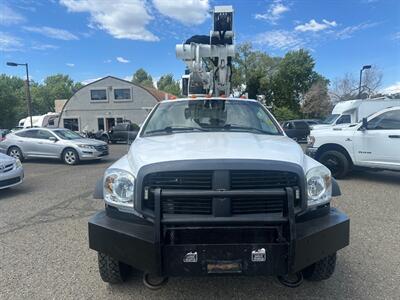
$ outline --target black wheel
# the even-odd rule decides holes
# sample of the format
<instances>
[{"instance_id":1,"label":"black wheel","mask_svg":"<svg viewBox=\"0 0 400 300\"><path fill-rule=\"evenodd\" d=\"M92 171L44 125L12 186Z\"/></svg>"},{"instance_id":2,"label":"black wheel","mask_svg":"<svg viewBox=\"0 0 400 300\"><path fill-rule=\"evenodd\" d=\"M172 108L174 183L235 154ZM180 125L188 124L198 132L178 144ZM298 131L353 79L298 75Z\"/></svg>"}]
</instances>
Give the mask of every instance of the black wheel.
<instances>
[{"instance_id":1,"label":"black wheel","mask_svg":"<svg viewBox=\"0 0 400 300\"><path fill-rule=\"evenodd\" d=\"M13 146L9 148L7 152L7 155L20 160L21 161L25 160L24 159L22 152L20 148L16 146Z\"/></svg>"},{"instance_id":2,"label":"black wheel","mask_svg":"<svg viewBox=\"0 0 400 300\"><path fill-rule=\"evenodd\" d=\"M100 138L100 140L107 143L108 144L109 143L109 139L106 135L102 135Z\"/></svg>"},{"instance_id":3,"label":"black wheel","mask_svg":"<svg viewBox=\"0 0 400 300\"><path fill-rule=\"evenodd\" d=\"M334 272L336 264L336 251L335 253L324 258L308 267L303 270L303 275L306 280L313 281L320 281L325 280L331 277Z\"/></svg>"},{"instance_id":4,"label":"black wheel","mask_svg":"<svg viewBox=\"0 0 400 300\"><path fill-rule=\"evenodd\" d=\"M348 172L350 167L350 163L346 156L341 152L333 150L332 150L324 152L320 156L319 161L328 168L331 172L333 177L337 178L341 178L345 177Z\"/></svg>"},{"instance_id":5,"label":"black wheel","mask_svg":"<svg viewBox=\"0 0 400 300\"><path fill-rule=\"evenodd\" d=\"M65 149L62 155L62 158L65 163L69 165L75 165L79 163L79 156L76 150L75 150L71 148L67 148L69 149Z\"/></svg>"},{"instance_id":6,"label":"black wheel","mask_svg":"<svg viewBox=\"0 0 400 300\"><path fill-rule=\"evenodd\" d=\"M118 261L112 257L108 255L98 252L98 260L99 272L101 277L104 282L112 283L121 283L125 281L129 276L132 270L130 266Z\"/></svg>"}]
</instances>

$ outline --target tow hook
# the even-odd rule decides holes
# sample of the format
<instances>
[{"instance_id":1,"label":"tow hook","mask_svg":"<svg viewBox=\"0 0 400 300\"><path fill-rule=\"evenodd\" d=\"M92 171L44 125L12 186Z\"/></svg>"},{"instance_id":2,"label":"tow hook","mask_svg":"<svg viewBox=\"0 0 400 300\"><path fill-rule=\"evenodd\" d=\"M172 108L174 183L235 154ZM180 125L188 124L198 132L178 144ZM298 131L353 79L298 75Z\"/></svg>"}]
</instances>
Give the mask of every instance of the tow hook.
<instances>
[{"instance_id":1,"label":"tow hook","mask_svg":"<svg viewBox=\"0 0 400 300\"><path fill-rule=\"evenodd\" d=\"M157 290L159 289L168 282L168 277L161 277L153 275L148 273L144 273L143 278L143 282L146 287L152 290Z\"/></svg>"},{"instance_id":2,"label":"tow hook","mask_svg":"<svg viewBox=\"0 0 400 300\"><path fill-rule=\"evenodd\" d=\"M285 276L279 276L277 277L280 283L286 287L295 288L301 285L303 281L303 276L302 272L298 272L294 274L283 275Z\"/></svg>"}]
</instances>

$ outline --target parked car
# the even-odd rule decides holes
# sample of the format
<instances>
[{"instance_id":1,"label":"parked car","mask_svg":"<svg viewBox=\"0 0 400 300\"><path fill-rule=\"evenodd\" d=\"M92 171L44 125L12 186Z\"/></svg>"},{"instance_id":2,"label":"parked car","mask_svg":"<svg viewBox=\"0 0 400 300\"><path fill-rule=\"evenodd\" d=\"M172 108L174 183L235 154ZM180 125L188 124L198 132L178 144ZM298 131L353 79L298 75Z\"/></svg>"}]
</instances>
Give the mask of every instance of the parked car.
<instances>
[{"instance_id":1,"label":"parked car","mask_svg":"<svg viewBox=\"0 0 400 300\"><path fill-rule=\"evenodd\" d=\"M310 131L309 122L313 122L309 120L290 120L285 122L284 122L282 126L284 131L285 131L286 135L296 141L306 141L308 135L309 135Z\"/></svg>"},{"instance_id":2,"label":"parked car","mask_svg":"<svg viewBox=\"0 0 400 300\"><path fill-rule=\"evenodd\" d=\"M4 139L7 134L10 133L10 130L6 129L0 129L0 142Z\"/></svg>"},{"instance_id":3,"label":"parked car","mask_svg":"<svg viewBox=\"0 0 400 300\"><path fill-rule=\"evenodd\" d=\"M107 143L125 142L129 144L133 142L137 135L139 130L139 126L133 123L123 123L115 126L109 131L107 132L103 132L99 135L96 135L99 139Z\"/></svg>"},{"instance_id":4,"label":"parked car","mask_svg":"<svg viewBox=\"0 0 400 300\"><path fill-rule=\"evenodd\" d=\"M24 171L20 160L1 153L0 154L0 189L4 189L18 185L22 183L24 176Z\"/></svg>"},{"instance_id":5,"label":"parked car","mask_svg":"<svg viewBox=\"0 0 400 300\"><path fill-rule=\"evenodd\" d=\"M105 211L99 212L89 220L89 247L98 252L98 265L101 278L108 283L118 283L124 281L131 270L144 272L143 282L150 288L157 288L165 282L168 276L259 275L275 275L288 285L300 284L303 278L313 281L327 280L335 271L336 252L349 244L349 219L344 213L329 205L332 197L340 195L340 188L326 167L304 154L300 146L285 135L271 113L256 100L221 98L199 98L193 99L183 99L159 102L146 119L128 153L107 169L96 186L95 197L104 199Z\"/></svg>"},{"instance_id":6,"label":"parked car","mask_svg":"<svg viewBox=\"0 0 400 300\"><path fill-rule=\"evenodd\" d=\"M334 177L339 178L345 177L348 172L353 168L364 168L394 170L400 171L400 106L397 106L379 111L358 123L341 128L332 128L312 130L308 139L308 147L306 151L308 155L315 158L330 169Z\"/></svg>"},{"instance_id":7,"label":"parked car","mask_svg":"<svg viewBox=\"0 0 400 300\"><path fill-rule=\"evenodd\" d=\"M68 129L57 128L53 129L47 128L33 128L29 129L23 129L7 135L5 140L0 143L0 150L15 158L22 160L35 157L62 159L66 164L71 165L77 164L82 160L88 160L99 159L109 154L108 150L108 146L105 142L84 138L80 135Z\"/></svg>"}]
</instances>

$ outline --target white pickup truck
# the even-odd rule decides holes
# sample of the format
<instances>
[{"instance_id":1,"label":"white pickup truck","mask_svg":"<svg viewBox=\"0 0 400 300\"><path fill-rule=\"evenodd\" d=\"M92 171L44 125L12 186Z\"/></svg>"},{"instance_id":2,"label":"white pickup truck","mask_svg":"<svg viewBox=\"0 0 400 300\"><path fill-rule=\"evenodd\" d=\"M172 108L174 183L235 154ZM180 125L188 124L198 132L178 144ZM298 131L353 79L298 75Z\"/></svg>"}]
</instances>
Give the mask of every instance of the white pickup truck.
<instances>
[{"instance_id":1,"label":"white pickup truck","mask_svg":"<svg viewBox=\"0 0 400 300\"><path fill-rule=\"evenodd\" d=\"M367 118L363 118L361 122L347 126L347 127L312 130L308 138L307 154L319 161L330 169L332 174L336 178L343 178L352 168L356 167L400 171L400 106L383 109Z\"/></svg>"}]
</instances>

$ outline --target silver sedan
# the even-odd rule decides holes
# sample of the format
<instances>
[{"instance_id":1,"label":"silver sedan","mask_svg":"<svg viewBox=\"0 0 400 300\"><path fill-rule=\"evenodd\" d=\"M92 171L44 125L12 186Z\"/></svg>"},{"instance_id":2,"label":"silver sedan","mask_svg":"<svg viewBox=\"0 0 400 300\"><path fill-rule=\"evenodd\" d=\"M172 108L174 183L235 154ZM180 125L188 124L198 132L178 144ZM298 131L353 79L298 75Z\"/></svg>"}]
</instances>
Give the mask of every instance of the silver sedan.
<instances>
[{"instance_id":1,"label":"silver sedan","mask_svg":"<svg viewBox=\"0 0 400 300\"><path fill-rule=\"evenodd\" d=\"M8 188L22 183L24 176L24 171L20 160L11 157L0 153L0 189Z\"/></svg>"},{"instance_id":2,"label":"silver sedan","mask_svg":"<svg viewBox=\"0 0 400 300\"><path fill-rule=\"evenodd\" d=\"M82 160L88 160L99 159L109 154L108 146L105 142L84 138L78 134L70 130L61 128L30 128L11 133L6 136L6 139L0 142L0 151L5 153L12 157L22 160L30 158L51 158L62 159L66 164L71 165L77 164Z\"/></svg>"}]
</instances>

